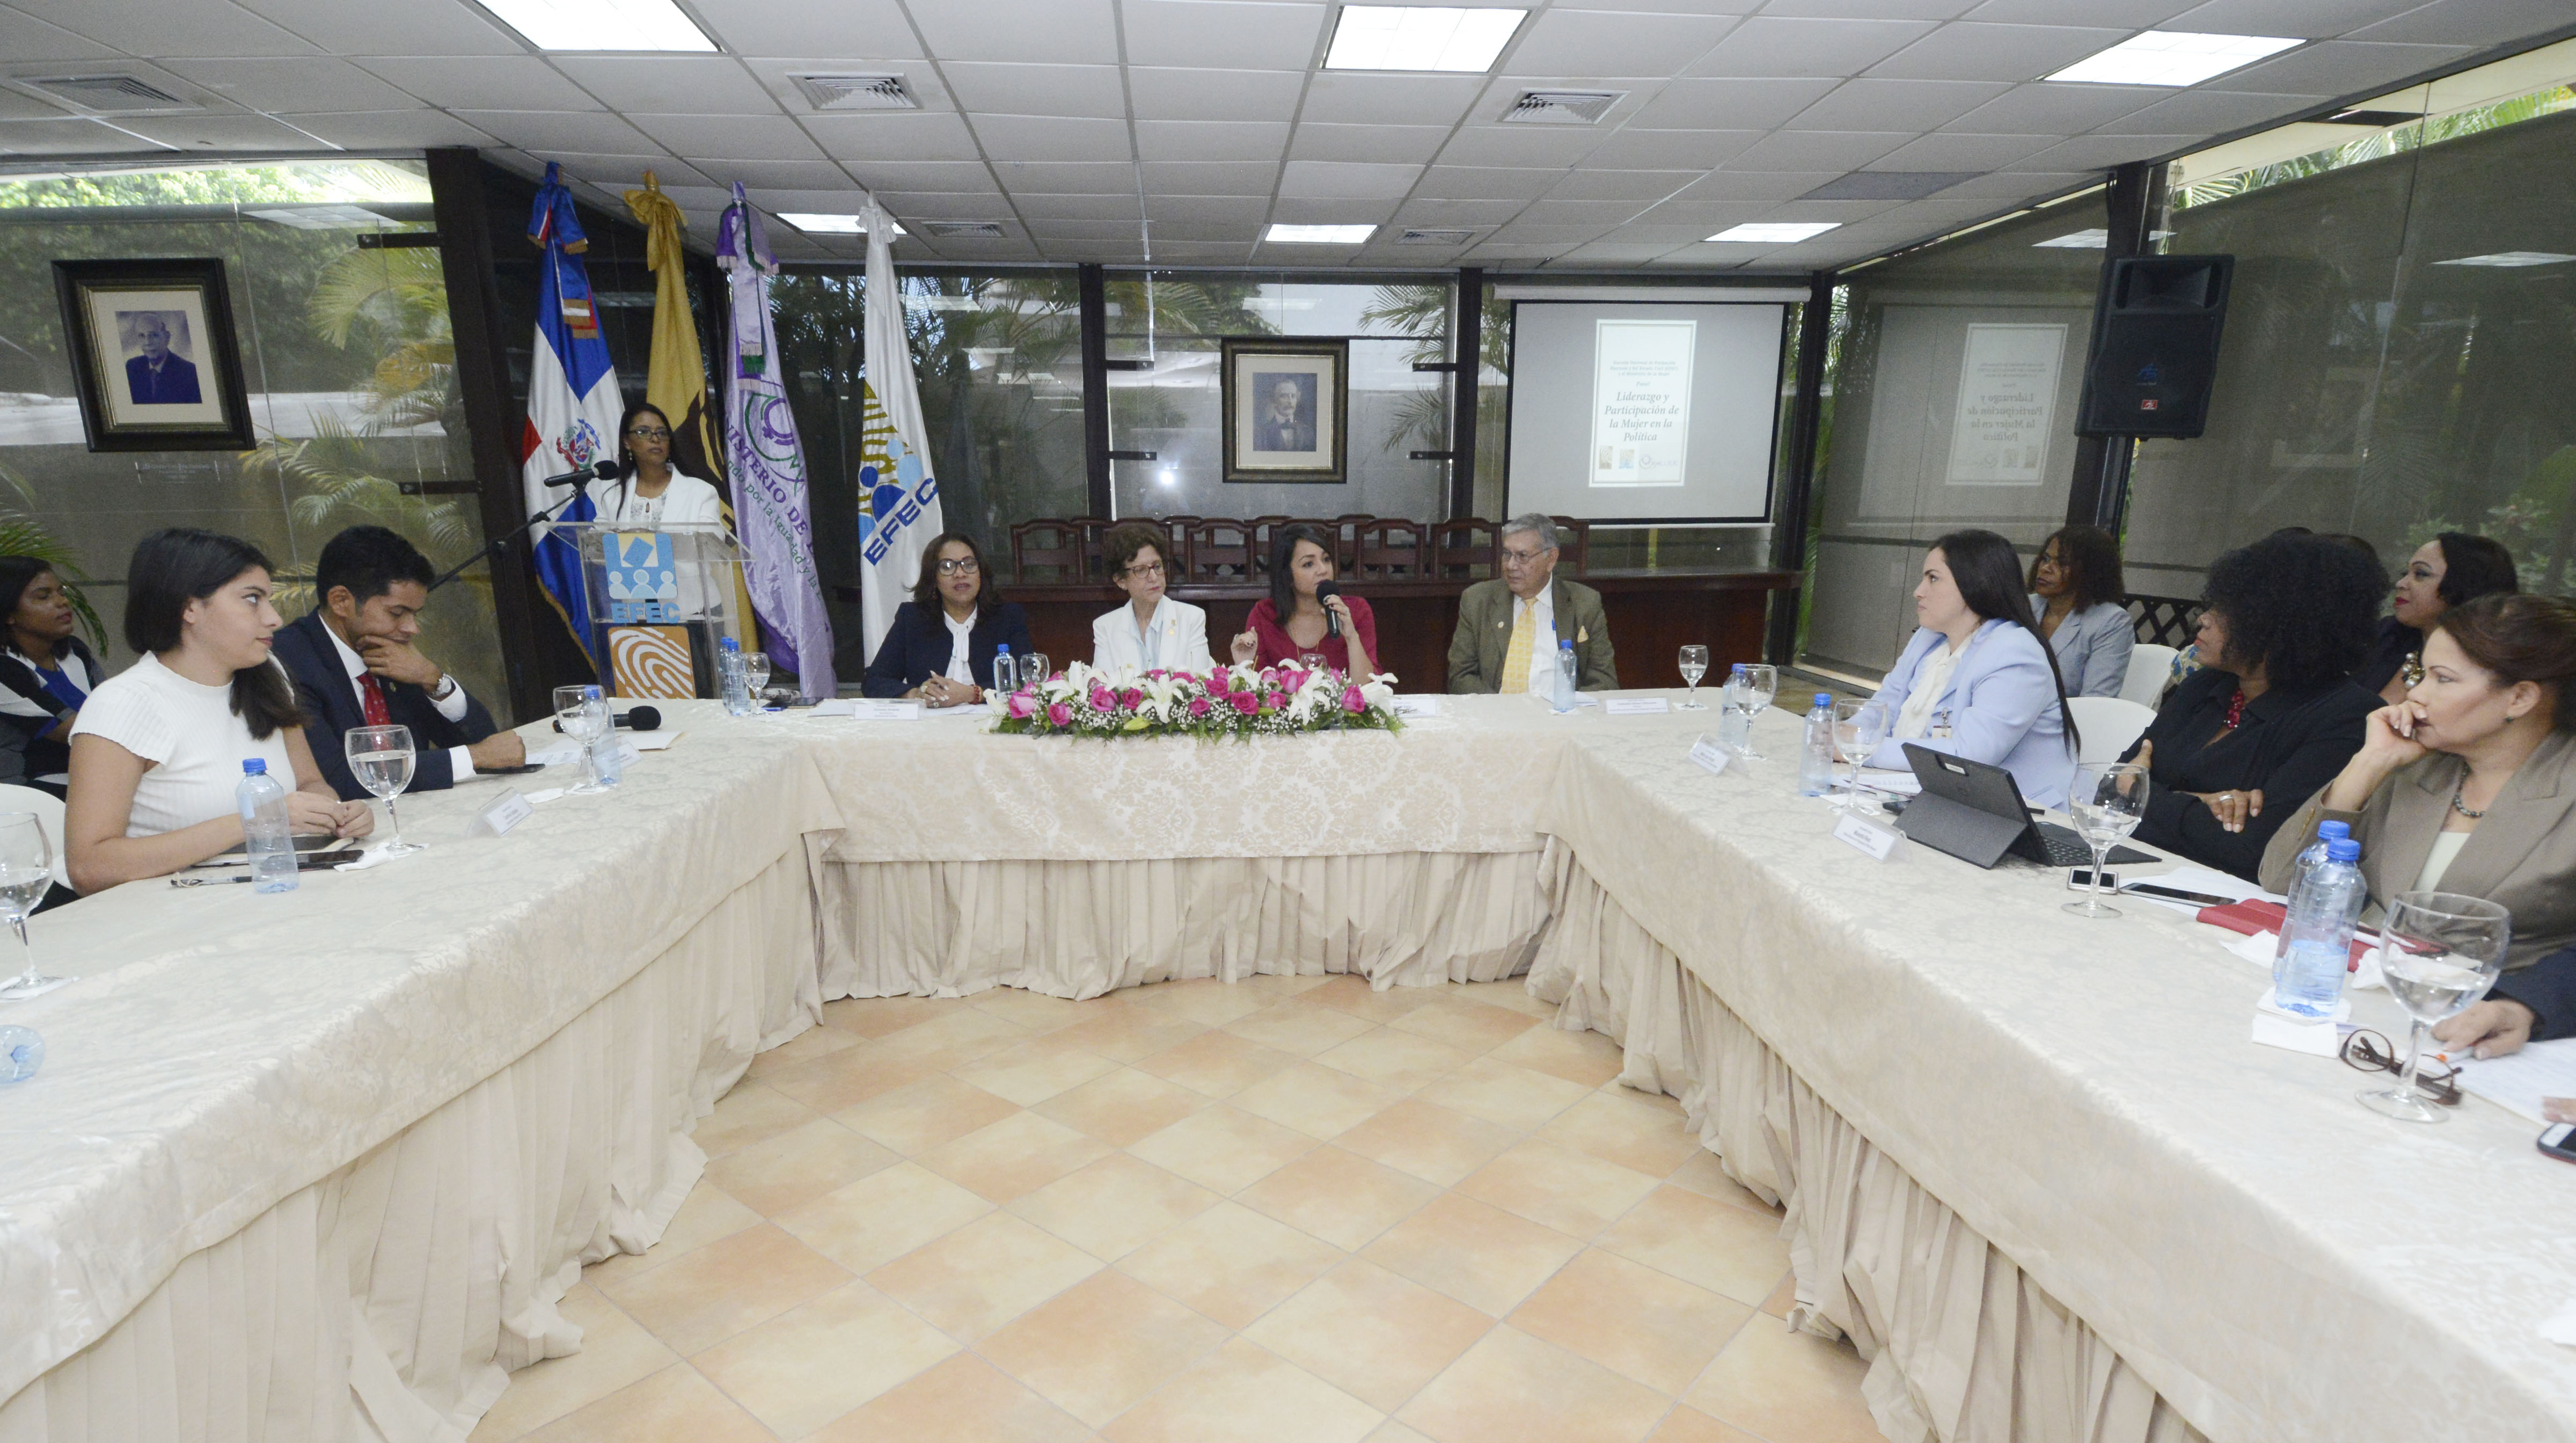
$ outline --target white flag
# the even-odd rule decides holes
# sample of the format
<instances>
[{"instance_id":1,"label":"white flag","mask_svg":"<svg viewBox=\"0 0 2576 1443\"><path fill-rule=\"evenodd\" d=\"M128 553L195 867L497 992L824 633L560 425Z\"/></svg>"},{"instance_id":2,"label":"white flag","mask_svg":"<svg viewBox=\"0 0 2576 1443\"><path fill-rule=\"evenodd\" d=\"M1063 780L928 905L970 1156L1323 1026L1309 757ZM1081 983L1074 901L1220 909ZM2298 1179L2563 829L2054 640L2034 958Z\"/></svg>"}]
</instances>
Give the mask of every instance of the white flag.
<instances>
[{"instance_id":1,"label":"white flag","mask_svg":"<svg viewBox=\"0 0 2576 1443\"><path fill-rule=\"evenodd\" d=\"M927 543L945 529L909 350L902 303L891 255L892 220L871 196L864 211L868 242L863 331L864 361L859 525L862 548L861 584L864 655L872 659L900 604L910 599Z\"/></svg>"}]
</instances>

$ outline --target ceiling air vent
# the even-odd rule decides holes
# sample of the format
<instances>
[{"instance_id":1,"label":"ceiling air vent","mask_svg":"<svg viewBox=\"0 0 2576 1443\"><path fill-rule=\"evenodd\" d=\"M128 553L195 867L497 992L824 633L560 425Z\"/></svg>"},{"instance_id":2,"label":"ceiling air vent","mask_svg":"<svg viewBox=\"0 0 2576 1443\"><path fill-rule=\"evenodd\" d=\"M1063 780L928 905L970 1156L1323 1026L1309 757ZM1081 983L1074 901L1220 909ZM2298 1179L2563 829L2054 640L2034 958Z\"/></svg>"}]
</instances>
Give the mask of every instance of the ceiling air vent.
<instances>
[{"instance_id":1,"label":"ceiling air vent","mask_svg":"<svg viewBox=\"0 0 2576 1443\"><path fill-rule=\"evenodd\" d=\"M1478 232L1469 228L1407 228L1400 233L1396 244L1457 247L1469 244Z\"/></svg>"},{"instance_id":2,"label":"ceiling air vent","mask_svg":"<svg viewBox=\"0 0 2576 1443\"><path fill-rule=\"evenodd\" d=\"M89 110L102 113L127 113L202 109L197 103L169 93L137 77L124 74L101 74L27 79L23 82Z\"/></svg>"},{"instance_id":3,"label":"ceiling air vent","mask_svg":"<svg viewBox=\"0 0 2576 1443\"><path fill-rule=\"evenodd\" d=\"M935 237L962 239L1001 239L1005 235L1001 223L985 221L933 221L924 225L927 232Z\"/></svg>"},{"instance_id":4,"label":"ceiling air vent","mask_svg":"<svg viewBox=\"0 0 2576 1443\"><path fill-rule=\"evenodd\" d=\"M1523 93L1500 118L1505 123L1556 125L1589 125L1598 121L1627 92L1531 91Z\"/></svg>"},{"instance_id":5,"label":"ceiling air vent","mask_svg":"<svg viewBox=\"0 0 2576 1443\"><path fill-rule=\"evenodd\" d=\"M792 74L788 77L818 110L915 110L921 107L901 76L888 74L848 75L826 74Z\"/></svg>"}]
</instances>

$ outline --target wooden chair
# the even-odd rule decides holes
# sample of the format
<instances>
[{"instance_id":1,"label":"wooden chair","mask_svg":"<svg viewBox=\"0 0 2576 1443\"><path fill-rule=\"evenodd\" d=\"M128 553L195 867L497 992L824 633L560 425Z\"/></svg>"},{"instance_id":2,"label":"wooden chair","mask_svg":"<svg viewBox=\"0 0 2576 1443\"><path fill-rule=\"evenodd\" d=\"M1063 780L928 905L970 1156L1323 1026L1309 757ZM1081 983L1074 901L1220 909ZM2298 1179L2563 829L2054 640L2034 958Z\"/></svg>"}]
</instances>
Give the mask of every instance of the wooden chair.
<instances>
[{"instance_id":1,"label":"wooden chair","mask_svg":"<svg viewBox=\"0 0 2576 1443\"><path fill-rule=\"evenodd\" d=\"M1189 528L1207 519L1194 515L1170 515L1145 522L1162 529L1170 538L1165 557L1167 581L1171 584L1180 584L1189 578Z\"/></svg>"},{"instance_id":2,"label":"wooden chair","mask_svg":"<svg viewBox=\"0 0 2576 1443\"><path fill-rule=\"evenodd\" d=\"M1250 548L1250 563L1248 575L1255 579L1266 579L1268 570L1267 559L1277 528L1290 524L1295 518L1284 515L1264 515L1251 518L1243 523Z\"/></svg>"},{"instance_id":3,"label":"wooden chair","mask_svg":"<svg viewBox=\"0 0 2576 1443\"><path fill-rule=\"evenodd\" d=\"M1438 523L1430 528L1430 564L1433 580L1486 580L1497 574L1498 533L1496 523L1480 518L1466 518Z\"/></svg>"},{"instance_id":4,"label":"wooden chair","mask_svg":"<svg viewBox=\"0 0 2576 1443\"><path fill-rule=\"evenodd\" d=\"M1254 548L1251 523L1227 518L1211 518L1192 521L1186 528L1183 545L1188 582L1204 584L1240 583L1254 579Z\"/></svg>"},{"instance_id":5,"label":"wooden chair","mask_svg":"<svg viewBox=\"0 0 2576 1443\"><path fill-rule=\"evenodd\" d=\"M1427 575L1426 551L1430 531L1418 522L1394 519L1364 518L1355 529L1354 555L1350 575L1362 581L1421 580Z\"/></svg>"},{"instance_id":6,"label":"wooden chair","mask_svg":"<svg viewBox=\"0 0 2576 1443\"><path fill-rule=\"evenodd\" d=\"M1086 556L1083 522L1089 518L1033 520L1010 527L1010 545L1014 582L1079 584L1096 568L1099 553L1096 536Z\"/></svg>"},{"instance_id":7,"label":"wooden chair","mask_svg":"<svg viewBox=\"0 0 2576 1443\"><path fill-rule=\"evenodd\" d=\"M1579 576L1585 569L1588 551L1589 522L1574 517L1551 515L1550 519L1559 531L1559 565Z\"/></svg>"}]
</instances>

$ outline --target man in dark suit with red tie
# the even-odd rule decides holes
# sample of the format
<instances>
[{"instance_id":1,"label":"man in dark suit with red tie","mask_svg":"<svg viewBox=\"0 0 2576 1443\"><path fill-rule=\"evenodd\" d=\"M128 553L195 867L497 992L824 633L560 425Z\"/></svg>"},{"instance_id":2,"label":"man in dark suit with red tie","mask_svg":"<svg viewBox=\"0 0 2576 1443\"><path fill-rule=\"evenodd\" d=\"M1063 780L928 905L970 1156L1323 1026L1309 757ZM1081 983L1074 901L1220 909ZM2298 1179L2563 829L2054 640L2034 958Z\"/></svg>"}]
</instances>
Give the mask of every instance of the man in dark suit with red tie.
<instances>
[{"instance_id":1,"label":"man in dark suit with red tie","mask_svg":"<svg viewBox=\"0 0 2576 1443\"><path fill-rule=\"evenodd\" d=\"M346 759L344 735L356 726L398 724L410 727L418 754L408 792L446 788L480 770L518 766L525 761L524 743L515 732L498 730L487 709L417 649L420 612L435 574L427 558L402 536L384 527L361 526L342 531L324 546L315 568L316 608L274 635L274 655L293 679L299 702L308 714L307 736L317 764L344 800L366 798Z\"/></svg>"},{"instance_id":2,"label":"man in dark suit with red tie","mask_svg":"<svg viewBox=\"0 0 2576 1443\"><path fill-rule=\"evenodd\" d=\"M167 320L158 312L147 312L136 322L136 338L144 353L125 362L130 398L136 405L202 404L197 371L193 363L170 350L171 333Z\"/></svg>"}]
</instances>

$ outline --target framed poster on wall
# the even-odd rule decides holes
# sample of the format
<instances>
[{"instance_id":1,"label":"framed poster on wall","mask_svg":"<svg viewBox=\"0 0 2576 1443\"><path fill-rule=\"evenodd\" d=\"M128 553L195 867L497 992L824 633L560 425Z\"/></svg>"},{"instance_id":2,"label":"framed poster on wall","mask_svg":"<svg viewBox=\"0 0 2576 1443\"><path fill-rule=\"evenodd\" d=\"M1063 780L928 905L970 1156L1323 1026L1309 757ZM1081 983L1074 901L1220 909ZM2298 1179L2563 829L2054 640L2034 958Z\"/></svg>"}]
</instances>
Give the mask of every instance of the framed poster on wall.
<instances>
[{"instance_id":1,"label":"framed poster on wall","mask_svg":"<svg viewBox=\"0 0 2576 1443\"><path fill-rule=\"evenodd\" d=\"M53 265L88 448L94 452L178 450L242 450L254 444L223 264L219 258L57 261Z\"/></svg>"},{"instance_id":2,"label":"framed poster on wall","mask_svg":"<svg viewBox=\"0 0 2576 1443\"><path fill-rule=\"evenodd\" d=\"M1264 338L1224 338L1221 342L1223 481L1340 483L1347 481L1348 342L1344 340L1299 340Z\"/></svg>"}]
</instances>

